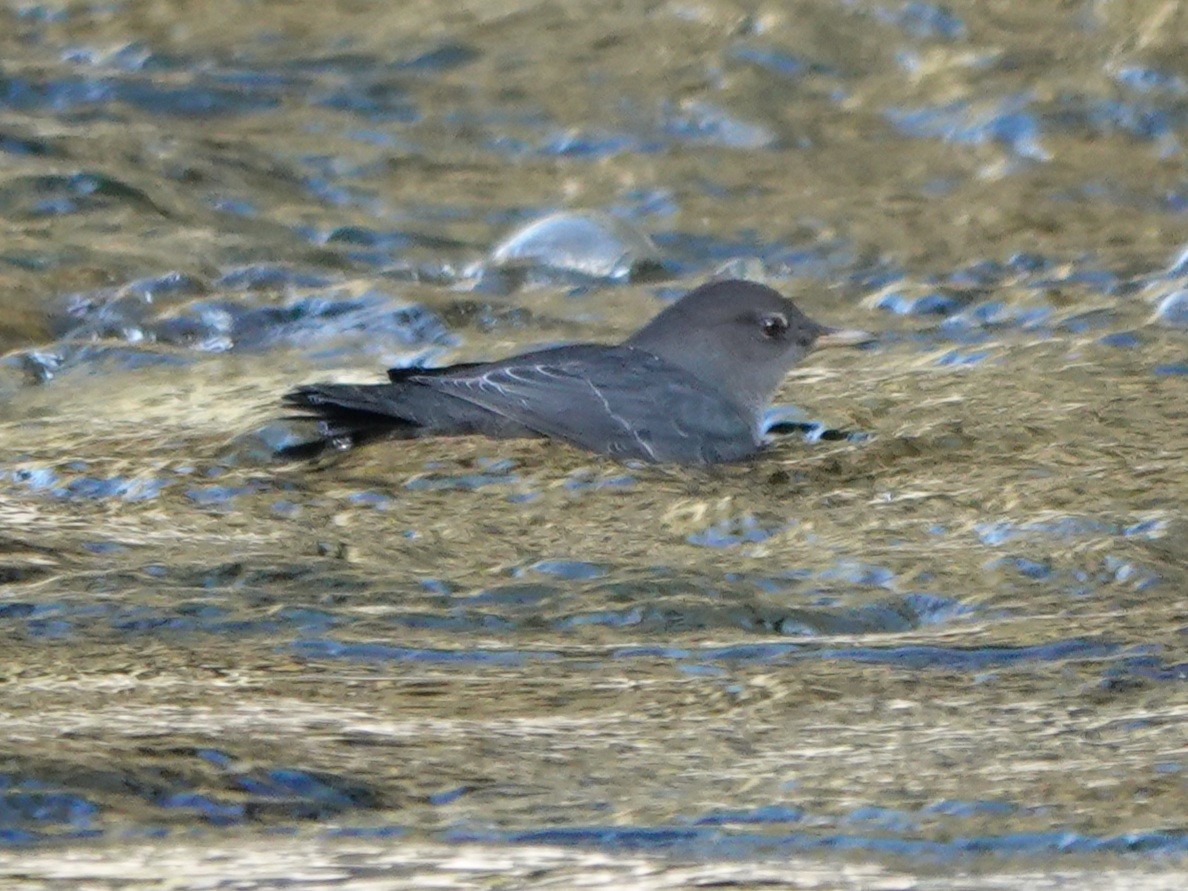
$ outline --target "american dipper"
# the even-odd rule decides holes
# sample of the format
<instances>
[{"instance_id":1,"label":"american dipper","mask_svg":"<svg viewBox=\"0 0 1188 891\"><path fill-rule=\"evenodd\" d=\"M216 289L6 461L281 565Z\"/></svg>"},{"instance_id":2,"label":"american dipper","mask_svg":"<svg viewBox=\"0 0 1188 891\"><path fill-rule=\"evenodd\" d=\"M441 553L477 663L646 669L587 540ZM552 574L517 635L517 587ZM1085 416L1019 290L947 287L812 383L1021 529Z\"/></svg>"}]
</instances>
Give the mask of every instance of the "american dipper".
<instances>
[{"instance_id":1,"label":"american dipper","mask_svg":"<svg viewBox=\"0 0 1188 891\"><path fill-rule=\"evenodd\" d=\"M832 330L813 321L775 290L750 281L728 280L702 285L678 300L619 345L584 343L530 352L498 361L389 370L389 383L365 385L318 383L297 387L283 399L318 421L318 440L285 450L291 456L309 456L325 448L344 448L369 439L480 434L493 437L551 437L621 460L698 464L737 460L753 454L763 446L762 417L787 371L814 348L834 344L851 344L869 338L861 332Z\"/></svg>"}]
</instances>

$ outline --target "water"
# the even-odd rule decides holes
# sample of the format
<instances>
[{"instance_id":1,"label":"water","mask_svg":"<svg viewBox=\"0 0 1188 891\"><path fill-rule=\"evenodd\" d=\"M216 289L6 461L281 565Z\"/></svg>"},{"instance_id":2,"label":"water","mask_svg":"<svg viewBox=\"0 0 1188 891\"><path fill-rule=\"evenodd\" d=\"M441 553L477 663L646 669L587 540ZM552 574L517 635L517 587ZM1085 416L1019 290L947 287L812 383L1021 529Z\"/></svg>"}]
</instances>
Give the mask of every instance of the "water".
<instances>
[{"instance_id":1,"label":"water","mask_svg":"<svg viewBox=\"0 0 1188 891\"><path fill-rule=\"evenodd\" d=\"M398 887L786 885L791 886L1181 888L1186 847L1184 590L1188 590L1186 368L1188 12L1177 2L986 8L976 3L626 4L596 12L569 4L152 4L9 4L0 21L0 630L4 641L0 792L0 874L6 887ZM300 381L379 379L385 366L477 359L571 339L618 339L715 272L765 279L824 321L878 332L864 349L819 354L788 378L771 450L750 464L708 469L626 467L551 443L462 440L381 444L310 467L272 459L295 436L277 397Z\"/></svg>"}]
</instances>

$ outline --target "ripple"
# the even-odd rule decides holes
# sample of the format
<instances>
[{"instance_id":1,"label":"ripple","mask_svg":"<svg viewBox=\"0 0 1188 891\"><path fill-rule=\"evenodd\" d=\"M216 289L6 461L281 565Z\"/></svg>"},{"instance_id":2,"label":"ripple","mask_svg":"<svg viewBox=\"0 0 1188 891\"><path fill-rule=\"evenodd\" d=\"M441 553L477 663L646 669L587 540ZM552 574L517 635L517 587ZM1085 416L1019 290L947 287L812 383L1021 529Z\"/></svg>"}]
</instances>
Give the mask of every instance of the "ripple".
<instances>
[{"instance_id":1,"label":"ripple","mask_svg":"<svg viewBox=\"0 0 1188 891\"><path fill-rule=\"evenodd\" d=\"M236 290L249 291L323 288L332 285L332 279L323 273L311 270L279 264L253 264L228 270L218 277L214 282L214 287L223 290Z\"/></svg>"},{"instance_id":2,"label":"ripple","mask_svg":"<svg viewBox=\"0 0 1188 891\"><path fill-rule=\"evenodd\" d=\"M356 81L324 93L314 99L315 103L336 111L345 112L371 120L393 123L411 123L420 119L421 115L417 105L409 96L403 78L396 76L381 76L364 83Z\"/></svg>"},{"instance_id":3,"label":"ripple","mask_svg":"<svg viewBox=\"0 0 1188 891\"><path fill-rule=\"evenodd\" d=\"M564 560L543 560L526 567L532 571L570 581L581 581L602 578L608 575L609 569L606 565L586 561Z\"/></svg>"},{"instance_id":4,"label":"ripple","mask_svg":"<svg viewBox=\"0 0 1188 891\"><path fill-rule=\"evenodd\" d=\"M66 501L95 501L114 499L130 502L145 501L157 498L171 481L163 478L151 477L131 477L117 476L109 477L75 476L68 478L62 475L59 470L45 466L26 466L7 471L0 470L0 481L6 480L31 492Z\"/></svg>"},{"instance_id":5,"label":"ripple","mask_svg":"<svg viewBox=\"0 0 1188 891\"><path fill-rule=\"evenodd\" d=\"M920 39L937 38L948 41L963 40L967 35L967 29L962 19L946 7L917 0L909 0L896 7L876 7L874 13L876 18L899 27L908 36Z\"/></svg>"},{"instance_id":6,"label":"ripple","mask_svg":"<svg viewBox=\"0 0 1188 891\"><path fill-rule=\"evenodd\" d=\"M573 271L597 278L629 279L661 263L660 251L647 235L626 221L598 212L567 212L549 215L527 224L506 237L494 247L490 258L495 265L535 265L553 269Z\"/></svg>"},{"instance_id":7,"label":"ripple","mask_svg":"<svg viewBox=\"0 0 1188 891\"><path fill-rule=\"evenodd\" d=\"M65 157L65 152L55 144L48 140L34 138L26 135L0 131L0 152L15 156L40 157Z\"/></svg>"},{"instance_id":8,"label":"ripple","mask_svg":"<svg viewBox=\"0 0 1188 891\"><path fill-rule=\"evenodd\" d=\"M1068 830L959 837L944 842L908 837L832 834L808 831L782 834L767 832L756 834L726 830L713 824L706 826L569 826L510 831L455 829L445 834L446 840L457 843L471 842L586 847L615 851L644 851L713 858L752 859L792 851L841 851L873 853L939 862L985 855L1045 857L1058 854L1157 853L1173 856L1188 852L1188 832L1158 830L1140 831L1111 836L1099 836Z\"/></svg>"},{"instance_id":9,"label":"ripple","mask_svg":"<svg viewBox=\"0 0 1188 891\"><path fill-rule=\"evenodd\" d=\"M94 823L101 814L101 807L85 796L31 780L0 773L0 845L22 844L47 839L80 838L93 837L100 834Z\"/></svg>"},{"instance_id":10,"label":"ripple","mask_svg":"<svg viewBox=\"0 0 1188 891\"><path fill-rule=\"evenodd\" d=\"M975 527L975 531L982 544L994 547L1021 537L1045 536L1066 539L1097 535L1118 535L1124 530L1118 524L1089 517L1068 515L1030 522L1000 521L979 523Z\"/></svg>"},{"instance_id":11,"label":"ripple","mask_svg":"<svg viewBox=\"0 0 1188 891\"><path fill-rule=\"evenodd\" d=\"M692 649L646 646L623 647L613 651L616 658L664 658L705 662L729 662L775 664L806 659L843 660L861 663L894 665L910 669L936 669L971 672L1020 664L1106 659L1120 652L1121 646L1109 642L1086 639L1073 639L1036 646L967 648L931 646L831 648L789 643L761 643Z\"/></svg>"},{"instance_id":12,"label":"ripple","mask_svg":"<svg viewBox=\"0 0 1188 891\"><path fill-rule=\"evenodd\" d=\"M975 145L994 143L1002 145L1019 158L1034 161L1048 161L1052 155L1040 144L1041 125L1039 117L1030 107L1032 99L1028 94L1018 93L989 102L960 101L938 106L914 108L893 108L885 112L887 119L905 135L922 138L938 138L951 143Z\"/></svg>"},{"instance_id":13,"label":"ripple","mask_svg":"<svg viewBox=\"0 0 1188 891\"><path fill-rule=\"evenodd\" d=\"M196 292L206 292L211 286L190 277L172 273L131 283L121 288L71 296L62 323L63 332L54 351L43 349L26 354L30 357L58 356L52 367L43 361L45 380L68 367L121 356L127 366L185 361L179 354L158 352L150 345L159 344L202 352L260 351L282 344L304 345L343 344L343 338L364 339L373 349L394 341L403 345L454 344L455 337L437 314L376 289L356 295L343 293L293 294L277 305L259 305L246 301L226 299L186 300ZM229 280L239 287L292 285L309 279L280 270L239 272ZM110 345L89 345L96 339L125 341L138 347L122 354Z\"/></svg>"},{"instance_id":14,"label":"ripple","mask_svg":"<svg viewBox=\"0 0 1188 891\"><path fill-rule=\"evenodd\" d=\"M1183 329L1188 329L1188 288L1181 288L1170 293L1161 299L1155 311L1154 316L1155 321L1165 326Z\"/></svg>"},{"instance_id":15,"label":"ripple","mask_svg":"<svg viewBox=\"0 0 1188 891\"><path fill-rule=\"evenodd\" d=\"M750 513L737 517L729 518L713 524L700 531L687 536L686 540L691 544L714 548L731 548L742 544L762 542L792 525L786 521L762 522Z\"/></svg>"},{"instance_id":16,"label":"ripple","mask_svg":"<svg viewBox=\"0 0 1188 891\"><path fill-rule=\"evenodd\" d=\"M0 187L0 211L15 217L29 217L56 216L105 211L121 206L168 216L144 191L121 180L101 173L85 171L71 174L18 176L6 180Z\"/></svg>"},{"instance_id":17,"label":"ripple","mask_svg":"<svg viewBox=\"0 0 1188 891\"><path fill-rule=\"evenodd\" d=\"M915 295L908 294L897 289L880 295L874 303L875 308L886 310L899 315L932 315L949 316L961 310L964 302L958 296L936 291Z\"/></svg>"},{"instance_id":18,"label":"ripple","mask_svg":"<svg viewBox=\"0 0 1188 891\"><path fill-rule=\"evenodd\" d=\"M749 809L716 810L695 819L692 823L697 826L725 826L741 824L774 824L797 823L806 818L806 812L798 807L786 805L767 805Z\"/></svg>"},{"instance_id":19,"label":"ripple","mask_svg":"<svg viewBox=\"0 0 1188 891\"><path fill-rule=\"evenodd\" d=\"M201 73L192 69L182 78L187 82L180 86L164 78L159 80L150 69L139 72L132 70L121 76L97 77L68 76L44 79L25 77L0 77L0 107L27 112L79 113L104 109L120 104L127 104L151 115L195 117L214 117L246 114L274 109L279 105L284 85L278 85L275 78L244 73L216 72Z\"/></svg>"},{"instance_id":20,"label":"ripple","mask_svg":"<svg viewBox=\"0 0 1188 891\"><path fill-rule=\"evenodd\" d=\"M1115 70L1114 77L1118 83L1139 93L1161 93L1179 97L1188 96L1188 79L1180 75L1152 67L1137 65L1122 65Z\"/></svg>"},{"instance_id":21,"label":"ripple","mask_svg":"<svg viewBox=\"0 0 1188 891\"><path fill-rule=\"evenodd\" d=\"M660 119L664 132L677 138L680 142L718 146L726 148L756 150L776 148L780 141L775 132L764 125L743 120L712 104L701 100L686 100L675 106L666 105L662 107Z\"/></svg>"},{"instance_id":22,"label":"ripple","mask_svg":"<svg viewBox=\"0 0 1188 891\"><path fill-rule=\"evenodd\" d=\"M752 65L787 80L795 80L814 75L839 76L840 72L832 66L797 55L779 47L745 43L732 46L726 56L732 61Z\"/></svg>"},{"instance_id":23,"label":"ripple","mask_svg":"<svg viewBox=\"0 0 1188 891\"><path fill-rule=\"evenodd\" d=\"M508 649L496 650L457 650L434 648L414 648L375 643L349 643L323 639L308 639L294 642L289 649L299 658L318 659L332 658L364 661L403 662L454 665L520 666L535 662L557 660L561 655L553 651Z\"/></svg>"},{"instance_id":24,"label":"ripple","mask_svg":"<svg viewBox=\"0 0 1188 891\"><path fill-rule=\"evenodd\" d=\"M413 477L405 483L405 488L414 491L476 491L493 486L508 486L520 482L520 476L513 472L460 472L451 474L447 473L427 473Z\"/></svg>"},{"instance_id":25,"label":"ripple","mask_svg":"<svg viewBox=\"0 0 1188 891\"><path fill-rule=\"evenodd\" d=\"M114 788L157 810L160 829L178 820L171 812L180 811L209 825L222 826L251 822L280 822L324 820L349 811L371 810L384 806L385 796L367 784L345 775L281 765L248 766L239 762L233 755L215 750L174 749L168 750L171 768L167 771L119 766L92 768L30 765L21 778L0 774L0 841L33 841L59 837L81 837L101 834L106 818L119 818L114 807L95 803ZM147 745L141 749L142 756L151 758L154 753Z\"/></svg>"}]
</instances>

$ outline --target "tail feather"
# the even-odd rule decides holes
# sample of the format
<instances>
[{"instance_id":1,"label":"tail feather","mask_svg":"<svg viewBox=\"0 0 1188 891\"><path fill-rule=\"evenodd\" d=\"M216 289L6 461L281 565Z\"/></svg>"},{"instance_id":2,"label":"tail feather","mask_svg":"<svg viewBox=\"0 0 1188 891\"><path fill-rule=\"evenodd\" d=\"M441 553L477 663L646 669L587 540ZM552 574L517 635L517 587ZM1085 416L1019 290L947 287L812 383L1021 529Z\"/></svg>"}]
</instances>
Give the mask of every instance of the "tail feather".
<instances>
[{"instance_id":1,"label":"tail feather","mask_svg":"<svg viewBox=\"0 0 1188 891\"><path fill-rule=\"evenodd\" d=\"M391 385L312 384L296 388L283 396L285 405L298 409L298 413L286 417L292 420L317 420L315 439L279 450L283 458L302 459L315 457L326 451L343 450L378 439L414 435L419 425L410 419L394 415L391 397Z\"/></svg>"}]
</instances>

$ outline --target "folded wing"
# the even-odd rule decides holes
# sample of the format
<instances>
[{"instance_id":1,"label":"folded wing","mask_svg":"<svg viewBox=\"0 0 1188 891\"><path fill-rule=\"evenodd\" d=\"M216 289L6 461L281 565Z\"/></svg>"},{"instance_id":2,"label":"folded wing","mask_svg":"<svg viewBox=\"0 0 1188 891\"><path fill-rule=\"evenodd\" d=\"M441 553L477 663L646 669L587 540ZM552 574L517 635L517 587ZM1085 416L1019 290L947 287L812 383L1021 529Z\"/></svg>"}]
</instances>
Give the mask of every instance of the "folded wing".
<instances>
[{"instance_id":1,"label":"folded wing","mask_svg":"<svg viewBox=\"0 0 1188 891\"><path fill-rule=\"evenodd\" d=\"M499 362L432 370L414 369L392 371L393 382L424 386L482 408L530 430L619 458L658 462L708 463L740 459L758 449L756 422L745 411L693 375L637 348L590 345L539 351Z\"/></svg>"}]
</instances>

